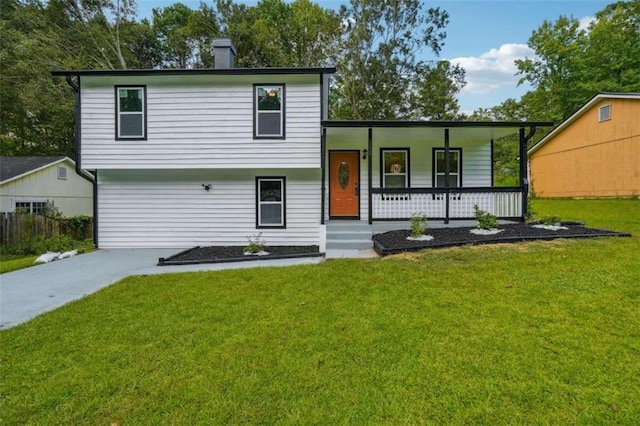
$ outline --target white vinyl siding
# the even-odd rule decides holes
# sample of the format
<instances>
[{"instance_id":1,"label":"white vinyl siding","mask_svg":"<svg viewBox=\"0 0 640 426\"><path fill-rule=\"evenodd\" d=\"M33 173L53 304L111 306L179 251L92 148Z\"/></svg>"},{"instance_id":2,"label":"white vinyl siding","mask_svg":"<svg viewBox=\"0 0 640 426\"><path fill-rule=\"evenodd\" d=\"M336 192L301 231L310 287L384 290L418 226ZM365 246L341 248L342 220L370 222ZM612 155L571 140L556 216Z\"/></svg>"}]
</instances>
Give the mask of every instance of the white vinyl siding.
<instances>
[{"instance_id":1,"label":"white vinyl siding","mask_svg":"<svg viewBox=\"0 0 640 426\"><path fill-rule=\"evenodd\" d=\"M145 77L118 78L82 77L81 140L82 167L87 169L168 169L249 168L320 168L320 97L318 75L302 76L273 75L268 77L286 84L286 139L254 139L253 109L254 105L254 85L262 76L253 76L254 81L247 79L238 82L226 80L223 84L214 84L217 76L208 76L209 80ZM114 85L143 83L147 86L147 141L115 140ZM182 86L186 81L192 86Z\"/></svg>"},{"instance_id":2,"label":"white vinyl siding","mask_svg":"<svg viewBox=\"0 0 640 426\"><path fill-rule=\"evenodd\" d=\"M267 245L319 245L320 199L320 170L279 170L278 174L286 177L286 229L256 229L256 176L268 176L269 170L262 169L256 170L239 169L234 170L209 170L103 171L99 173L98 199L99 221L99 244L101 248L123 248L127 247L184 248L197 246L224 245L243 246L247 244L247 238L260 232ZM208 192L202 187L203 183L212 184Z\"/></svg>"}]
</instances>

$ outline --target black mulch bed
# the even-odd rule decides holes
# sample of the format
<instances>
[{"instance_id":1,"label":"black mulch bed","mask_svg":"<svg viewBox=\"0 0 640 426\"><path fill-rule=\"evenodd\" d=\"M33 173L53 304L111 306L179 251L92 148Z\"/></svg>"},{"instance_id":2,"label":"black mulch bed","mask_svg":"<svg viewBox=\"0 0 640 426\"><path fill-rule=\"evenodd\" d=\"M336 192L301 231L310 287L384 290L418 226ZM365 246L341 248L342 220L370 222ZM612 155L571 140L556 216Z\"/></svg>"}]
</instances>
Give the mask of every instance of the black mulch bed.
<instances>
[{"instance_id":1,"label":"black mulch bed","mask_svg":"<svg viewBox=\"0 0 640 426\"><path fill-rule=\"evenodd\" d=\"M409 230L399 230L373 235L374 249L378 254L383 256L397 253L420 250L428 248L440 248L466 245L500 243L518 242L534 240L548 240L562 238L584 238L606 236L630 237L630 234L600 229L590 228L581 225L575 223L562 223L569 229L554 231L536 228L526 224L514 224L498 226L504 231L493 235L476 235L469 232L474 227L446 228L438 228L428 229L425 233L434 237L432 241L410 241L405 238L411 234Z\"/></svg>"},{"instance_id":2,"label":"black mulch bed","mask_svg":"<svg viewBox=\"0 0 640 426\"><path fill-rule=\"evenodd\" d=\"M246 261L263 260L284 259L322 256L317 245L311 246L268 246L264 249L270 254L261 256L249 255L244 255L244 249L240 246L221 246L195 247L181 252L167 258L160 258L158 266L171 265L181 265L207 263L214 263Z\"/></svg>"}]
</instances>

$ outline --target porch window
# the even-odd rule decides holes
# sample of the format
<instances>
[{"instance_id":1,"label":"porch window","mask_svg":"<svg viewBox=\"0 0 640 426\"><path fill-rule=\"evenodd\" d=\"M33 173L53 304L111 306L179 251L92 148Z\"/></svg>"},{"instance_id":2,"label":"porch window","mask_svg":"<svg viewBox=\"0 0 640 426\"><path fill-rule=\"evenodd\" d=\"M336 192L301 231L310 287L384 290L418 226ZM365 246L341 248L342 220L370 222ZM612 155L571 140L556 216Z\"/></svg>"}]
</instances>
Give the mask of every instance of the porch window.
<instances>
[{"instance_id":1,"label":"porch window","mask_svg":"<svg viewBox=\"0 0 640 426\"><path fill-rule=\"evenodd\" d=\"M448 187L462 187L462 148L451 148L449 151L449 178ZM445 149L434 149L433 154L433 187L445 187L445 169L446 165L445 160Z\"/></svg>"},{"instance_id":2,"label":"porch window","mask_svg":"<svg viewBox=\"0 0 640 426\"><path fill-rule=\"evenodd\" d=\"M382 163L381 168L381 187L386 188L407 188L410 186L409 181L410 175L409 170L410 166L409 159L409 148L404 148L402 149L381 149L381 159Z\"/></svg>"},{"instance_id":3,"label":"porch window","mask_svg":"<svg viewBox=\"0 0 640 426\"><path fill-rule=\"evenodd\" d=\"M285 218L286 206L285 196L286 188L286 177L256 177L256 228L286 228L286 216Z\"/></svg>"},{"instance_id":4,"label":"porch window","mask_svg":"<svg viewBox=\"0 0 640 426\"><path fill-rule=\"evenodd\" d=\"M285 84L278 84L276 85L254 85L254 138L285 139Z\"/></svg>"},{"instance_id":5,"label":"porch window","mask_svg":"<svg viewBox=\"0 0 640 426\"><path fill-rule=\"evenodd\" d=\"M116 140L146 140L146 86L116 86Z\"/></svg>"}]
</instances>

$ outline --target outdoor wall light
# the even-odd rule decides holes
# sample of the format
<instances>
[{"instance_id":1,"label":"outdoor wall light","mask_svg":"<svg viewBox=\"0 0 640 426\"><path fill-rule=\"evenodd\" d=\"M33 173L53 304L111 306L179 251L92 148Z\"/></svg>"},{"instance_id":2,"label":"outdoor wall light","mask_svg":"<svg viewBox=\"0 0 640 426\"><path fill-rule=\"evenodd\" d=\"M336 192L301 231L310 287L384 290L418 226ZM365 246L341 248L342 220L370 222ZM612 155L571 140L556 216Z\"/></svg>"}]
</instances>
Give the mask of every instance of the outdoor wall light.
<instances>
[{"instance_id":1,"label":"outdoor wall light","mask_svg":"<svg viewBox=\"0 0 640 426\"><path fill-rule=\"evenodd\" d=\"M204 191L209 191L211 188L211 184L202 184L202 187L206 190Z\"/></svg>"},{"instance_id":2,"label":"outdoor wall light","mask_svg":"<svg viewBox=\"0 0 640 426\"><path fill-rule=\"evenodd\" d=\"M364 148L363 153L362 159L365 160L367 159L368 150L366 148L365 150Z\"/></svg>"}]
</instances>

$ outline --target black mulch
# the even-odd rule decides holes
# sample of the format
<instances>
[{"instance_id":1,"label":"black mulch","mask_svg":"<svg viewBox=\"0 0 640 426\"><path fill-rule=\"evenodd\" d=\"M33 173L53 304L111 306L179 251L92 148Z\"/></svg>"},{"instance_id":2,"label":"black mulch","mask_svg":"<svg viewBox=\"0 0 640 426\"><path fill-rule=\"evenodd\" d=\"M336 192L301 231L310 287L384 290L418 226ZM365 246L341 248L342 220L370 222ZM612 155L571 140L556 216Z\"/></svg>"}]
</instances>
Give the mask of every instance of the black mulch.
<instances>
[{"instance_id":1,"label":"black mulch","mask_svg":"<svg viewBox=\"0 0 640 426\"><path fill-rule=\"evenodd\" d=\"M158 265L178 265L208 263L214 263L278 259L283 259L320 256L319 248L316 244L311 246L268 246L264 249L270 254L261 256L249 255L244 255L243 247L239 246L221 246L195 247L181 252L167 258L160 258Z\"/></svg>"},{"instance_id":2,"label":"black mulch","mask_svg":"<svg viewBox=\"0 0 640 426\"><path fill-rule=\"evenodd\" d=\"M375 251L381 256L410 251L415 251L428 248L440 248L464 245L517 242L533 240L548 240L562 238L584 238L604 236L611 236L630 237L630 234L600 229L590 228L574 224L563 224L568 230L552 231L533 227L527 224L514 224L498 226L504 231L493 235L476 235L469 232L474 227L446 228L437 228L429 229L424 233L435 238L430 241L412 241L405 238L411 234L409 230L399 230L373 235Z\"/></svg>"}]
</instances>

